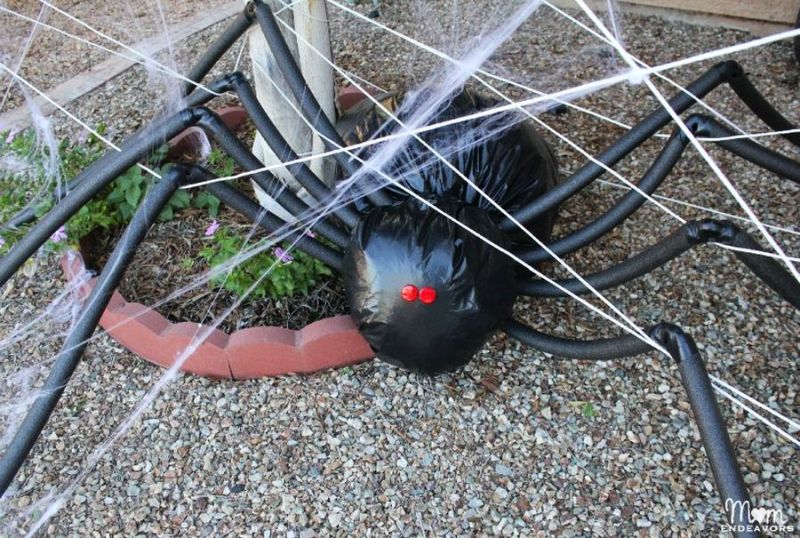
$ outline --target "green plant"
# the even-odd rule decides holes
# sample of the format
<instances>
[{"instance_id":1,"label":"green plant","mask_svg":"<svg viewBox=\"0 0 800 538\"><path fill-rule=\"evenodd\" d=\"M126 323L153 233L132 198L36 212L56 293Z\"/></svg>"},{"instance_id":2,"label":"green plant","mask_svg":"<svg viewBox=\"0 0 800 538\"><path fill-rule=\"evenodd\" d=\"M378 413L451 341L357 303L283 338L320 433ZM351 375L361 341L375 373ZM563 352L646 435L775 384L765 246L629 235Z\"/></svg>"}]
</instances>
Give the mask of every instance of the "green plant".
<instances>
[{"instance_id":1,"label":"green plant","mask_svg":"<svg viewBox=\"0 0 800 538\"><path fill-rule=\"evenodd\" d=\"M0 222L5 222L26 206L29 200L38 217L51 209L57 182L53 172L45 169L45 162L49 159L50 151L47 146L41 146L35 130L29 129L11 137L8 132L0 133L0 162L6 166L0 166ZM68 222L65 229L67 239L54 245L56 251L66 244L75 245L85 236L97 229L106 230L125 224L129 221L154 179L151 175L138 166L133 166L76 213ZM92 135L82 141L74 142L64 138L57 145L60 182L70 180L102 156L106 150L104 142L97 136ZM193 197L190 191L179 190L171 198L159 216L160 222L171 220L179 210L189 207L205 208L212 219L219 214L220 201L204 191ZM217 149L211 152L209 163L215 173L230 175L234 169L233 159ZM24 231L24 227L19 230L7 230L0 234L0 254L8 249ZM160 173L167 153L167 146L162 146L149 157L147 165ZM36 193L35 188L48 173L51 180L44 191ZM100 136L106 132L105 125L99 125L96 130Z\"/></svg>"},{"instance_id":2,"label":"green plant","mask_svg":"<svg viewBox=\"0 0 800 538\"><path fill-rule=\"evenodd\" d=\"M235 160L218 148L213 148L210 152L206 160L206 165L208 169L218 177L223 177L232 175L235 169ZM211 219L216 218L219 212L220 202L216 197L206 191L202 191L194 195L193 206L201 209L206 208Z\"/></svg>"},{"instance_id":3,"label":"green plant","mask_svg":"<svg viewBox=\"0 0 800 538\"><path fill-rule=\"evenodd\" d=\"M195 261L193 258L189 257L185 257L181 259L180 264L181 268L186 269L191 269L194 267Z\"/></svg>"},{"instance_id":4,"label":"green plant","mask_svg":"<svg viewBox=\"0 0 800 538\"><path fill-rule=\"evenodd\" d=\"M317 283L322 276L333 274L329 268L317 260L299 251L295 251L290 255L277 248L271 254L261 253L252 256L227 270L222 265L239 255L246 240L229 230L221 229L208 239L211 244L203 248L200 254L210 265L214 274L210 281L212 285L221 286L241 297L248 293L255 298L273 297L278 298L289 296L298 293L307 294Z\"/></svg>"},{"instance_id":5,"label":"green plant","mask_svg":"<svg viewBox=\"0 0 800 538\"><path fill-rule=\"evenodd\" d=\"M206 208L208 212L209 217L213 219L217 217L219 212L220 202L218 198L206 191L201 191L194 196L193 206L201 209Z\"/></svg>"},{"instance_id":6,"label":"green plant","mask_svg":"<svg viewBox=\"0 0 800 538\"><path fill-rule=\"evenodd\" d=\"M300 252L288 254L276 249L270 254L260 253L238 264L228 272L221 270L221 266L239 254L246 240L231 231L223 229L207 238L209 244L201 250L201 255L217 273L210 282L242 296L252 287L251 295L255 298L280 298L298 293L307 294L322 276L331 274L330 269L320 262ZM55 251L67 245L75 245L84 237L96 230L109 230L125 224L130 220L155 178L138 166L133 166L76 213L50 244ZM44 214L53 204L53 184L48 192L32 193L30 185L45 173L44 162L50 151L40 146L35 131L29 130L10 138L7 133L0 134L0 163L4 159L13 161L14 167L0 166L0 223L21 210L32 196L38 194L33 204L38 215ZM104 154L105 146L101 139L93 135L78 144L62 139L57 146L61 178L71 179ZM204 191L193 195L189 190L178 190L158 217L160 221L169 221L180 210L192 206L206 210L211 218L217 218L221 201ZM235 170L235 160L215 147L208 155L206 165L216 176L231 176ZM4 252L24 233L23 229L3 231L0 237L0 253ZM160 172L166 156L167 148L162 147L151 155L147 162L148 167ZM195 265L191 257L180 261L182 268L189 270ZM101 125L97 130L102 135L106 130Z\"/></svg>"},{"instance_id":7,"label":"green plant","mask_svg":"<svg viewBox=\"0 0 800 538\"><path fill-rule=\"evenodd\" d=\"M79 210L67 223L66 227L66 231L69 244L75 244L81 239L97 229L108 230L113 228L122 222L120 218L110 209L107 200L94 200L83 206Z\"/></svg>"},{"instance_id":8,"label":"green plant","mask_svg":"<svg viewBox=\"0 0 800 538\"><path fill-rule=\"evenodd\" d=\"M129 169L113 183L111 191L107 194L106 199L110 205L118 214L122 222L126 222L130 220L147 190L154 181L154 177L138 166L134 166ZM173 195L159 215L159 220L163 222L173 219L176 211L191 206L191 195L186 190L178 190ZM164 170L157 168L163 161L167 153L167 146L162 146L151 155L148 161L151 167L156 167L159 174Z\"/></svg>"},{"instance_id":9,"label":"green plant","mask_svg":"<svg viewBox=\"0 0 800 538\"><path fill-rule=\"evenodd\" d=\"M76 176L105 153L107 149L104 142L99 137L94 134L90 134L83 142L79 140L76 144L66 138L62 139L59 144L59 157L61 165L61 172L63 177L69 179ZM96 132L101 136L105 134L107 129L105 125L101 124L96 128Z\"/></svg>"},{"instance_id":10,"label":"green plant","mask_svg":"<svg viewBox=\"0 0 800 538\"><path fill-rule=\"evenodd\" d=\"M49 149L40 147L35 131L27 130L13 136L7 131L0 133L0 222L5 222L28 204L28 200L34 199L30 202L36 208L38 201L38 192L47 181L56 179L52 171L48 172L43 164L49 155Z\"/></svg>"},{"instance_id":11,"label":"green plant","mask_svg":"<svg viewBox=\"0 0 800 538\"><path fill-rule=\"evenodd\" d=\"M591 419L595 417L598 413L594 406L591 402L587 401L574 401L570 403L579 410L579 412L586 418Z\"/></svg>"},{"instance_id":12,"label":"green plant","mask_svg":"<svg viewBox=\"0 0 800 538\"><path fill-rule=\"evenodd\" d=\"M216 175L222 177L229 176L233 174L235 167L235 162L233 158L218 148L213 148L209 153L206 159L208 169Z\"/></svg>"},{"instance_id":13,"label":"green plant","mask_svg":"<svg viewBox=\"0 0 800 538\"><path fill-rule=\"evenodd\" d=\"M58 185L72 178L102 155L106 149L101 140L93 135L79 143L72 143L67 139L62 139L57 146L58 155L56 161L60 167L55 171L46 169L45 164L50 158L50 149L46 146L40 146L36 131L29 129L12 137L7 133L0 134L3 141L0 145L0 160L10 162L16 166L0 166L0 221L6 221L30 203L39 217L53 205L53 195ZM96 228L109 228L119 223L104 198L99 197L80 209L66 225L67 241L56 244L57 251L64 243L75 244L84 236ZM8 230L2 233L6 249L24 232L24 226L17 230ZM35 191L33 185L41 185L41 178L48 178L47 189ZM96 129L101 135L106 130L102 124Z\"/></svg>"}]
</instances>

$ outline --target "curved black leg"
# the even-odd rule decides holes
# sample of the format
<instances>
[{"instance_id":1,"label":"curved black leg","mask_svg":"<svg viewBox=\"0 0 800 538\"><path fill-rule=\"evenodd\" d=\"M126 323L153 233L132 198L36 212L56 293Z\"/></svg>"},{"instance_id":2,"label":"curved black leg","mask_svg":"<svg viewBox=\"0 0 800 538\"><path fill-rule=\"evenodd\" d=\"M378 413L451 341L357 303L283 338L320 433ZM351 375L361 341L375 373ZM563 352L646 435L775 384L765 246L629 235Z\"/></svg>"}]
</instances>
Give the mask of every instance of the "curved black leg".
<instances>
[{"instance_id":1,"label":"curved black leg","mask_svg":"<svg viewBox=\"0 0 800 538\"><path fill-rule=\"evenodd\" d=\"M767 124L780 126L782 131L795 127L770 106L751 84L747 80L739 64L734 61L726 61L715 65L685 88L687 92L680 91L668 101L670 106L678 115L696 103L694 97L701 98L720 85L727 82L738 88L737 93L756 114ZM514 220L524 224L544 214L592 182L604 173L606 169L590 161L562 183L541 197L513 213ZM596 157L598 161L609 167L614 165L671 121L672 117L663 107L659 107ZM517 225L511 219L503 219L500 225L503 230L508 232L516 229ZM796 143L797 135L785 137Z\"/></svg>"},{"instance_id":2,"label":"curved black leg","mask_svg":"<svg viewBox=\"0 0 800 538\"><path fill-rule=\"evenodd\" d=\"M665 238L637 254L610 268L584 276L584 280L595 290L603 290L629 282L665 264L695 246L711 242L716 242L750 250L762 251L763 249L749 234L730 222L706 219L697 221L691 221L681 226ZM800 285L775 259L756 254L734 250L734 254L763 281L792 305L800 310ZM555 284L542 280L518 279L518 294L540 297L563 297L568 295L564 289L575 294L586 294L590 292L589 288L576 278L554 280Z\"/></svg>"},{"instance_id":3,"label":"curved black leg","mask_svg":"<svg viewBox=\"0 0 800 538\"><path fill-rule=\"evenodd\" d=\"M263 164L243 145L216 114L202 106L192 109L197 119L197 125L202 128L216 140L229 155L241 166L250 171L263 168ZM293 215L299 216L312 209L289 189L278 178L266 171L255 172L251 177L263 190ZM344 231L327 221L317 220L313 226L314 230L337 245L344 248L349 243L349 237Z\"/></svg>"},{"instance_id":4,"label":"curved black leg","mask_svg":"<svg viewBox=\"0 0 800 538\"><path fill-rule=\"evenodd\" d=\"M600 216L583 227L560 238L547 245L552 252L559 256L567 254L587 245L605 235L630 216L648 200L642 193L650 195L658 188L677 162L688 144L688 139L677 128L662 150L637 185L638 191L632 190L625 194L608 210ZM540 247L530 247L520 251L519 256L528 263L538 263L551 259L550 253Z\"/></svg>"},{"instance_id":5,"label":"curved black leg","mask_svg":"<svg viewBox=\"0 0 800 538\"><path fill-rule=\"evenodd\" d=\"M694 415L721 499L728 517L728 522L734 529L734 535L743 538L756 537L759 533L750 531L749 511L745 508L750 506L749 496L723 419L716 401L707 371L693 339L678 327L667 323L661 323L648 330L650 337L664 347L676 363ZM556 337L539 332L513 320L509 320L503 327L509 335L538 350L571 359L609 360L652 351L651 347L637 337L630 335L607 339L584 341Z\"/></svg>"},{"instance_id":6,"label":"curved black leg","mask_svg":"<svg viewBox=\"0 0 800 538\"><path fill-rule=\"evenodd\" d=\"M136 163L186 128L194 124L197 120L190 110L184 110L152 125L136 134L123 146L121 151L109 151L102 158L95 162L73 180L74 189L31 228L0 260L0 287L6 282L26 260L51 237L53 233L103 188Z\"/></svg>"},{"instance_id":7,"label":"curved black leg","mask_svg":"<svg viewBox=\"0 0 800 538\"><path fill-rule=\"evenodd\" d=\"M583 188L605 172L604 168L590 161L571 176L545 195L516 211L512 216L521 223L526 223L545 213ZM660 106L596 157L598 161L610 167L614 165L666 125L672 121L670 114ZM728 62L720 62L686 87L687 91L698 98L702 98L730 77L731 67ZM681 113L696 103L692 97L683 92L679 92L668 101L675 112ZM507 219L501 222L502 230L511 231L517 227L514 223Z\"/></svg>"},{"instance_id":8,"label":"curved black leg","mask_svg":"<svg viewBox=\"0 0 800 538\"><path fill-rule=\"evenodd\" d=\"M750 499L722 416L720 412L706 368L694 340L675 325L661 322L649 331L651 337L665 347L677 364L701 437L717 488L728 517L728 523L735 528L746 528L751 525L749 510L736 507L750 507ZM733 530L736 537L757 537L760 533L744 530Z\"/></svg>"},{"instance_id":9,"label":"curved black leg","mask_svg":"<svg viewBox=\"0 0 800 538\"><path fill-rule=\"evenodd\" d=\"M215 91L233 91L238 95L245 109L259 132L281 162L290 162L298 160L298 156L268 116L259 102L251 86L242 73L237 72L225 76L212 84L209 88ZM331 197L332 193L331 189L324 183L303 163L297 163L286 167L297 180L317 201L322 202ZM350 228L354 227L359 220L359 214L351 207L346 205L335 210L335 214Z\"/></svg>"},{"instance_id":10,"label":"curved black leg","mask_svg":"<svg viewBox=\"0 0 800 538\"><path fill-rule=\"evenodd\" d=\"M800 183L800 163L766 148L751 140L745 139L715 140L716 144L737 155L793 182ZM719 137L729 137L737 134L714 119L703 115L693 115L697 131L700 136Z\"/></svg>"},{"instance_id":11,"label":"curved black leg","mask_svg":"<svg viewBox=\"0 0 800 538\"><path fill-rule=\"evenodd\" d=\"M58 402L85 349L88 340L95 329L106 306L136 252L136 248L144 238L148 230L179 185L187 177L187 167L177 166L169 169L147 192L143 201L130 222L100 275L76 322L55 359L53 367L38 396L0 461L0 497L4 494L22 465Z\"/></svg>"},{"instance_id":12,"label":"curved black leg","mask_svg":"<svg viewBox=\"0 0 800 538\"><path fill-rule=\"evenodd\" d=\"M510 336L539 351L552 354L554 358L605 361L638 355L651 351L652 347L640 339L629 335L589 341L582 341L559 337L540 332L514 320L508 320L503 325L503 330Z\"/></svg>"},{"instance_id":13,"label":"curved black leg","mask_svg":"<svg viewBox=\"0 0 800 538\"><path fill-rule=\"evenodd\" d=\"M234 19L218 38L214 41L204 53L186 76L190 80L196 83L200 82L219 60L230 48L247 30L252 24L255 18L253 1L246 3L245 9L234 18ZM186 96L192 94L196 86L186 81L182 88L182 95ZM203 104L198 102L196 105Z\"/></svg>"},{"instance_id":14,"label":"curved black leg","mask_svg":"<svg viewBox=\"0 0 800 538\"><path fill-rule=\"evenodd\" d=\"M327 117L307 84L285 41L275 18L268 6L259 0L254 0L256 18L279 68L285 80L305 117L323 136L323 141L329 150L335 150L346 145L334 126ZM346 172L348 176L352 175L357 171L354 164L345 153L337 153L333 156ZM371 192L366 196L377 205L386 205L392 202L391 198L379 189Z\"/></svg>"},{"instance_id":15,"label":"curved black leg","mask_svg":"<svg viewBox=\"0 0 800 538\"><path fill-rule=\"evenodd\" d=\"M637 185L638 190L632 190L619 199L610 209L583 227L547 245L549 249L557 255L562 256L589 244L612 230L635 212L647 199L642 193L649 195L655 191L674 167L690 141L677 127L673 134ZM776 174L792 181L800 183L800 163L749 140L735 139L714 142L725 149ZM699 114L693 114L686 119L685 124L698 136L723 137L735 134L712 118ZM551 259L551 255L541 247L523 249L519 254L522 259L529 263L538 263Z\"/></svg>"},{"instance_id":16,"label":"curved black leg","mask_svg":"<svg viewBox=\"0 0 800 538\"><path fill-rule=\"evenodd\" d=\"M800 310L800 284L788 272L784 270L781 263L776 259L746 252L734 251L737 258L749 268L752 272L777 293L796 308ZM764 248L747 233L740 231L734 239L729 244L733 246L750 250L760 251Z\"/></svg>"},{"instance_id":17,"label":"curved black leg","mask_svg":"<svg viewBox=\"0 0 800 538\"><path fill-rule=\"evenodd\" d=\"M740 64L733 62L728 82L731 87L737 95L759 119L776 131L784 131L797 128L771 105L755 87L746 75ZM800 147L800 133L785 133L781 136L796 146Z\"/></svg>"}]
</instances>

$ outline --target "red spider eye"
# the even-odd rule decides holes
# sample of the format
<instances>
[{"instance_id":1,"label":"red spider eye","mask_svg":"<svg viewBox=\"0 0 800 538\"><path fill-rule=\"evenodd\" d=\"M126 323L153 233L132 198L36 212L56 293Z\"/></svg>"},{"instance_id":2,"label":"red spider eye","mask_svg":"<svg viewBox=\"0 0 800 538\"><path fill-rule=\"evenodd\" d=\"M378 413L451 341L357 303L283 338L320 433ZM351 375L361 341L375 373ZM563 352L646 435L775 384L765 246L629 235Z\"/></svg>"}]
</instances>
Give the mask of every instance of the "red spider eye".
<instances>
[{"instance_id":1,"label":"red spider eye","mask_svg":"<svg viewBox=\"0 0 800 538\"><path fill-rule=\"evenodd\" d=\"M422 303L427 304L432 304L436 299L436 290L431 287L423 287L419 292L419 299Z\"/></svg>"},{"instance_id":2,"label":"red spider eye","mask_svg":"<svg viewBox=\"0 0 800 538\"><path fill-rule=\"evenodd\" d=\"M405 286L401 289L401 296L404 301L409 302L413 302L417 300L419 293L418 287L409 284Z\"/></svg>"}]
</instances>

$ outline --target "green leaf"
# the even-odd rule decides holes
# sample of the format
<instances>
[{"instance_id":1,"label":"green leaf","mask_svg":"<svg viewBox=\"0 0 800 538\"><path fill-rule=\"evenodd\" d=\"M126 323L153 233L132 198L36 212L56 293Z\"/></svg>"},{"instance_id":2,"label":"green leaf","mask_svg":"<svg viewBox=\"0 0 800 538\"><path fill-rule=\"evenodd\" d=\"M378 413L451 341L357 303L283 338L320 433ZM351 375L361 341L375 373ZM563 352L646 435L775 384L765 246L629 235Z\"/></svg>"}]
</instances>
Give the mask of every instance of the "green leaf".
<instances>
[{"instance_id":1,"label":"green leaf","mask_svg":"<svg viewBox=\"0 0 800 538\"><path fill-rule=\"evenodd\" d=\"M125 197L124 194L124 190L118 186L113 190L111 191L107 197L107 201L113 204L117 204L123 201Z\"/></svg>"},{"instance_id":2,"label":"green leaf","mask_svg":"<svg viewBox=\"0 0 800 538\"><path fill-rule=\"evenodd\" d=\"M217 217L219 212L220 203L219 199L205 191L204 191L197 194L194 199L194 206L201 209L203 208L207 208L209 217L213 219Z\"/></svg>"},{"instance_id":3,"label":"green leaf","mask_svg":"<svg viewBox=\"0 0 800 538\"><path fill-rule=\"evenodd\" d=\"M136 185L129 189L125 193L125 199L128 204L133 207L137 206L142 193L141 188L137 185Z\"/></svg>"},{"instance_id":4,"label":"green leaf","mask_svg":"<svg viewBox=\"0 0 800 538\"><path fill-rule=\"evenodd\" d=\"M215 218L218 216L220 207L220 200L216 197L209 194L208 209L208 213L210 218Z\"/></svg>"},{"instance_id":5,"label":"green leaf","mask_svg":"<svg viewBox=\"0 0 800 538\"><path fill-rule=\"evenodd\" d=\"M174 212L171 206L167 204L164 208L159 215L158 220L162 222L166 222L172 220L174 217Z\"/></svg>"},{"instance_id":6,"label":"green leaf","mask_svg":"<svg viewBox=\"0 0 800 538\"><path fill-rule=\"evenodd\" d=\"M190 194L185 190L177 190L170 199L169 204L171 206L174 208L181 209L189 207L191 200Z\"/></svg>"},{"instance_id":7,"label":"green leaf","mask_svg":"<svg viewBox=\"0 0 800 538\"><path fill-rule=\"evenodd\" d=\"M126 203L124 203L119 206L119 211L123 221L128 221L132 217L134 210L131 206Z\"/></svg>"}]
</instances>

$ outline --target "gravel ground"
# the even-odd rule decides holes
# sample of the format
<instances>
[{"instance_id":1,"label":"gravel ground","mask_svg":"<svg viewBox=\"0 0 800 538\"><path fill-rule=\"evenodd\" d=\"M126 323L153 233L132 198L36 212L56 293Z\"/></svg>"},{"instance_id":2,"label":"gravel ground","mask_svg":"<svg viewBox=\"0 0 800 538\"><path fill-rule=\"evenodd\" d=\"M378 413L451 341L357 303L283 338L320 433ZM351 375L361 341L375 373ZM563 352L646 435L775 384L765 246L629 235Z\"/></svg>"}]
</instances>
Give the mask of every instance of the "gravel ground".
<instances>
[{"instance_id":1,"label":"gravel ground","mask_svg":"<svg viewBox=\"0 0 800 538\"><path fill-rule=\"evenodd\" d=\"M0 61L9 66L17 66L29 38L31 43L18 73L39 88L48 89L90 68L109 57L109 52L90 46L56 31L40 25L34 34L31 18L79 37L113 49L113 45L66 16L37 1L9 0L0 5L8 11L0 10L0 27L6 30L0 48ZM197 13L199 2L182 2L174 0L143 0L136 2L85 0L67 0L48 2L112 38L130 45L139 42L152 35L162 33L165 25L170 26ZM12 91L0 111L17 107L24 102L24 96L17 91ZM209 9L228 3L222 0L213 0L202 3ZM0 82L4 95L10 78L3 73ZM28 18L27 20L9 11L14 12Z\"/></svg>"},{"instance_id":2,"label":"gravel ground","mask_svg":"<svg viewBox=\"0 0 800 538\"><path fill-rule=\"evenodd\" d=\"M555 361L498 335L463 371L429 380L377 362L318 375L243 382L219 382L187 376L173 381L131 431L106 454L42 532L62 536L121 534L164 535L524 535L605 536L718 535L723 518L697 432L673 365L654 354L606 364ZM761 285L724 250L708 245L607 296L643 326L664 319L681 324L698 340L711 372L775 407L798 417L797 369L800 316ZM93 342L18 481L21 486L4 508L7 535L28 528L40 500L70 482L95 446L104 440L162 374L103 335ZM491 58L490 68L550 90L601 76L612 68L609 57L577 28L542 10ZM792 525L800 524L797 450L756 421L725 403L722 407L755 504L781 509ZM333 12L333 30L337 62L390 90L418 83L435 64L420 51ZM382 2L379 20L451 52L457 42L495 23L499 2L461 2L432 1L421 3ZM625 15L621 24L628 49L648 63L658 63L750 39L748 34ZM108 123L119 137L155 114L156 94L143 72L134 68L69 107L79 117ZM798 188L712 148L711 152L764 221L791 227L798 222ZM735 55L769 99L799 122L798 69L787 41ZM663 237L677 223L650 205L613 234L568 259L582 272L605 266ZM584 338L617 333L615 328L572 300L518 301L518 315L540 330ZM2 331L37 316L60 289L58 269L43 261L15 279L0 303ZM664 195L738 214L735 203L696 155L683 161L660 191ZM55 338L30 337L5 349L6 404L14 402L16 382L29 383L19 372L37 372L57 348ZM580 104L632 124L656 103L641 86L622 85L579 100ZM544 115L545 121L594 153L622 131L573 111L560 116ZM563 207L557 236L607 207L619 191L598 184ZM750 132L765 129L726 89L717 90L707 102ZM627 177L639 177L660 147L652 142L618 168ZM217 26L176 45L179 65L184 66L221 27ZM585 160L551 137L565 174ZM678 82L687 83L711 64L702 63L669 72ZM788 252L799 255L797 235L775 233ZM798 157L798 152L776 138L767 145ZM671 205L686 218L703 213ZM222 68L229 69L236 55L230 54Z\"/></svg>"}]
</instances>

